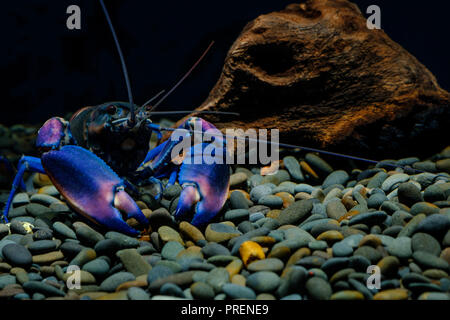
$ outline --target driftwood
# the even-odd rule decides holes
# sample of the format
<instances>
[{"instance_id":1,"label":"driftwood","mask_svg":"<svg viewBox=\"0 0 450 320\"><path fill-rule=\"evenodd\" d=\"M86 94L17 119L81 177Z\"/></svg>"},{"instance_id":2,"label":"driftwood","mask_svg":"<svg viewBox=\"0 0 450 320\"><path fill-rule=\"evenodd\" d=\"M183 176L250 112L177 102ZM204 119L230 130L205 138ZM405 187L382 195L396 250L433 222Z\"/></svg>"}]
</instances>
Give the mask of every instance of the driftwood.
<instances>
[{"instance_id":1,"label":"driftwood","mask_svg":"<svg viewBox=\"0 0 450 320\"><path fill-rule=\"evenodd\" d=\"M292 4L281 11L263 15L248 23L232 46L227 55L221 76L206 100L197 110L240 112L240 117L205 114L198 115L215 124L219 129L232 128L276 128L280 130L280 141L362 155L370 155L378 158L392 156L397 157L433 151L448 144L448 132L450 125L449 93L440 87L432 73L413 56L387 36L383 30L368 29L365 18L356 5L345 0L308 0L298 4Z\"/></svg>"}]
</instances>

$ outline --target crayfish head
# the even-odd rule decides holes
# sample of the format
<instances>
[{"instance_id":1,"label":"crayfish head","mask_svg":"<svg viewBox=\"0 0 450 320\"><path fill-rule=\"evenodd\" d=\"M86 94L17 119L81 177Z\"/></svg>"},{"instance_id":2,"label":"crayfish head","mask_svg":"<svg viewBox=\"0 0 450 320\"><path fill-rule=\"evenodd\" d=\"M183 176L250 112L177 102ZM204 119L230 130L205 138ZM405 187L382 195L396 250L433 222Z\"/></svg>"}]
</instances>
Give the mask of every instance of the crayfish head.
<instances>
[{"instance_id":1,"label":"crayfish head","mask_svg":"<svg viewBox=\"0 0 450 320\"><path fill-rule=\"evenodd\" d=\"M134 128L134 125L130 125L131 111L128 103L120 102L109 102L95 107L91 115L90 120L88 124L88 129L90 134L99 134L106 129L110 131L119 132L125 132L130 130Z\"/></svg>"},{"instance_id":2,"label":"crayfish head","mask_svg":"<svg viewBox=\"0 0 450 320\"><path fill-rule=\"evenodd\" d=\"M124 175L136 169L145 156L148 151L151 132L142 124L144 119L139 118L135 112L134 120L134 124L130 122L132 109L137 110L137 108L130 108L130 104L125 102L108 102L90 109L88 114L85 119L84 125L85 147L100 157L114 169L119 174Z\"/></svg>"}]
</instances>

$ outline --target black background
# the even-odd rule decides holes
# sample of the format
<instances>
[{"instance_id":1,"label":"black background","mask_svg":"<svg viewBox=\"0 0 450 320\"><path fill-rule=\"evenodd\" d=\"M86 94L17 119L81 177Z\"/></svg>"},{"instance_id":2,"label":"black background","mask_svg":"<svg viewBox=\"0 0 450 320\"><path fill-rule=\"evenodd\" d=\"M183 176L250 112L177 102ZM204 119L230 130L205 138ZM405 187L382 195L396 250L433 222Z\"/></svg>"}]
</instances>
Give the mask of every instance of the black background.
<instances>
[{"instance_id":1,"label":"black background","mask_svg":"<svg viewBox=\"0 0 450 320\"><path fill-rule=\"evenodd\" d=\"M94 105L109 101L119 100L126 101L127 95L116 49L99 3L95 0L16 0L2 3L0 25L2 45L0 67L2 79L1 94L1 123L8 125L16 123L40 123L53 116L63 116L86 105ZM211 41L215 39L215 44L205 59L189 78L165 101L166 110L193 109L202 103L219 77L226 53L246 23L262 14L282 9L296 0L237 0L215 1L171 1L105 0L122 46L129 71L135 102L141 104L160 90L170 88L190 67ZM380 5L382 29L395 41L403 46L434 73L440 85L450 91L450 68L448 47L450 6L447 1L430 1L415 3L411 1L401 1L355 0L364 15L369 4ZM81 30L67 30L66 25L66 9L71 3L81 7Z\"/></svg>"}]
</instances>

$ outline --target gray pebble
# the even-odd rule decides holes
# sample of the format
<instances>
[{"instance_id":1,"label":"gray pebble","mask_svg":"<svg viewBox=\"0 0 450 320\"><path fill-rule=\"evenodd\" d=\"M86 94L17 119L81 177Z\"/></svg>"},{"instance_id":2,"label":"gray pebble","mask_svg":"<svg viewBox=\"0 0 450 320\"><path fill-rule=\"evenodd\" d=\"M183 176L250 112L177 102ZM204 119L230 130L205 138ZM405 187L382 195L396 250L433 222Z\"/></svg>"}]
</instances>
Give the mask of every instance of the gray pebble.
<instances>
[{"instance_id":1,"label":"gray pebble","mask_svg":"<svg viewBox=\"0 0 450 320\"><path fill-rule=\"evenodd\" d=\"M103 281L100 285L100 289L103 291L112 292L121 284L125 282L133 281L137 278L131 273L127 272L119 272L110 276Z\"/></svg>"},{"instance_id":2,"label":"gray pebble","mask_svg":"<svg viewBox=\"0 0 450 320\"><path fill-rule=\"evenodd\" d=\"M256 299L256 295L254 291L250 288L235 284L229 283L223 285L222 289L225 294L232 299L252 299L252 300Z\"/></svg>"},{"instance_id":3,"label":"gray pebble","mask_svg":"<svg viewBox=\"0 0 450 320\"><path fill-rule=\"evenodd\" d=\"M257 292L271 292L276 290L280 283L280 277L276 273L268 271L260 271L250 275L247 279L247 285L251 288Z\"/></svg>"},{"instance_id":4,"label":"gray pebble","mask_svg":"<svg viewBox=\"0 0 450 320\"><path fill-rule=\"evenodd\" d=\"M127 293L127 297L131 300L150 300L150 296L146 291L141 288L137 287L132 287L128 289Z\"/></svg>"}]
</instances>

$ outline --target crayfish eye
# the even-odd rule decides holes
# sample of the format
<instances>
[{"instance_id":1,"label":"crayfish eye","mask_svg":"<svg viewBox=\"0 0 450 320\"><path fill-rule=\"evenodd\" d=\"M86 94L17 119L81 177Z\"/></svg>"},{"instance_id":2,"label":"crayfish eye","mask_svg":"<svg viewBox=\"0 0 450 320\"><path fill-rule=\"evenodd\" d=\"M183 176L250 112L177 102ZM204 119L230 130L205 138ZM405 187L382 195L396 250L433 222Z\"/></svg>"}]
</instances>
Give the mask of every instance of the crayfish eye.
<instances>
[{"instance_id":1,"label":"crayfish eye","mask_svg":"<svg viewBox=\"0 0 450 320\"><path fill-rule=\"evenodd\" d=\"M113 105L111 105L106 108L106 112L111 115L114 115L116 112L117 111L115 106Z\"/></svg>"}]
</instances>

